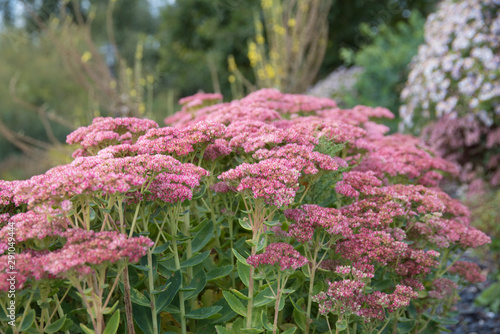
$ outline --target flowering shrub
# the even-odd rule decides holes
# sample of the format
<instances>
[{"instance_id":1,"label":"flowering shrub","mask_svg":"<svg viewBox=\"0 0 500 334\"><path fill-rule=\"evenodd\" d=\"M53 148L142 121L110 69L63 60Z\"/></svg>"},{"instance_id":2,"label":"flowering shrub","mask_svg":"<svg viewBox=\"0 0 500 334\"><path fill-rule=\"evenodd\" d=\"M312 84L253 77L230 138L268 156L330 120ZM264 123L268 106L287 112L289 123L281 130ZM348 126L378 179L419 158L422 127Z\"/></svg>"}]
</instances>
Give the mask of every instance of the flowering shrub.
<instances>
[{"instance_id":1,"label":"flowering shrub","mask_svg":"<svg viewBox=\"0 0 500 334\"><path fill-rule=\"evenodd\" d=\"M284 94L268 88L229 103L216 103L220 96L199 94L183 100L183 110L165 120L172 126L160 128L154 122L130 118L100 119L68 136L68 142L79 146L73 162L24 181L0 182L1 226L0 296L3 305L9 305L9 290L17 289L15 309L3 309L0 320L15 333L63 332L80 333L259 333L263 332L284 333L381 333L385 330L401 333L435 332L450 320L446 318L460 282L484 280L475 264L458 261L463 250L491 242L487 236L469 225L470 210L435 187L442 174L457 174L457 166L438 157L434 151L412 136L384 135L389 129L374 122L375 118L394 117L387 109L358 106L344 111L330 99ZM7 280L15 268L14 284Z\"/></svg>"},{"instance_id":2,"label":"flowering shrub","mask_svg":"<svg viewBox=\"0 0 500 334\"><path fill-rule=\"evenodd\" d=\"M500 43L498 38L500 31L500 8L497 1L460 0L442 2L437 13L430 16L426 24L425 35L426 43L420 47L419 54L414 60L407 84L401 96L405 103L400 111L403 118L402 127L409 130L420 131L424 140L443 157L461 166L460 182L464 185L460 190L467 190L467 203L474 208L473 225L483 227L493 239L492 251L497 253L500 236L495 224L495 214L487 214L497 211L500 179L500 88L499 80L500 56ZM498 288L499 282L486 292L488 298L482 298L482 303L494 305L497 311L500 304L499 294L490 293Z\"/></svg>"},{"instance_id":3,"label":"flowering shrub","mask_svg":"<svg viewBox=\"0 0 500 334\"><path fill-rule=\"evenodd\" d=\"M497 123L500 112L500 85L498 80L500 60L500 42L498 38L500 31L499 5L493 0L480 1L472 0L463 0L457 1L449 0L441 3L437 12L428 17L425 27L425 44L421 45L418 53L413 62L406 86L400 95L405 102L399 111L403 121L402 126L419 129L430 120L438 119L448 114L452 119L472 115L476 116L481 122L487 126Z\"/></svg>"}]
</instances>

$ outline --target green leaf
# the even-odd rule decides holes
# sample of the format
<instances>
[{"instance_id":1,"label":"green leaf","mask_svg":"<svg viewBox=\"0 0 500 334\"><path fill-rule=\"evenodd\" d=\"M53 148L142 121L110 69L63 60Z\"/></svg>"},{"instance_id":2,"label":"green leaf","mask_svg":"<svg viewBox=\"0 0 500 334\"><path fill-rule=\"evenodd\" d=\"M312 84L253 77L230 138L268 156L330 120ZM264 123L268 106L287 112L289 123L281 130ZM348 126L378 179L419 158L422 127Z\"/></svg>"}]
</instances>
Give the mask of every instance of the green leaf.
<instances>
[{"instance_id":1,"label":"green leaf","mask_svg":"<svg viewBox=\"0 0 500 334\"><path fill-rule=\"evenodd\" d=\"M256 297L254 299L253 306L256 307L261 307L269 304L275 301L274 297L272 298L267 297L272 295L271 289L267 286L265 289L258 293Z\"/></svg>"},{"instance_id":2,"label":"green leaf","mask_svg":"<svg viewBox=\"0 0 500 334\"><path fill-rule=\"evenodd\" d=\"M205 193L206 189L206 185L204 184L203 184L201 189L195 194L193 194L192 200L196 200L202 197Z\"/></svg>"},{"instance_id":3,"label":"green leaf","mask_svg":"<svg viewBox=\"0 0 500 334\"><path fill-rule=\"evenodd\" d=\"M431 319L437 323L445 325L452 325L458 323L458 320L449 318L442 317L435 315Z\"/></svg>"},{"instance_id":4,"label":"green leaf","mask_svg":"<svg viewBox=\"0 0 500 334\"><path fill-rule=\"evenodd\" d=\"M152 252L154 254L160 254L167 250L170 244L170 242L167 242L155 248Z\"/></svg>"},{"instance_id":5,"label":"green leaf","mask_svg":"<svg viewBox=\"0 0 500 334\"><path fill-rule=\"evenodd\" d=\"M302 313L299 311L294 306L293 313L292 312L294 321L304 333L305 331L305 330L307 322L307 318L305 314L305 311ZM300 309L303 311L301 308Z\"/></svg>"},{"instance_id":6,"label":"green leaf","mask_svg":"<svg viewBox=\"0 0 500 334\"><path fill-rule=\"evenodd\" d=\"M258 334L263 332L264 331L263 329L255 328L242 328L241 331L245 333L252 334Z\"/></svg>"},{"instance_id":7,"label":"green leaf","mask_svg":"<svg viewBox=\"0 0 500 334\"><path fill-rule=\"evenodd\" d=\"M281 311L282 311L285 305L286 296L281 296L279 300L278 310Z\"/></svg>"},{"instance_id":8,"label":"green leaf","mask_svg":"<svg viewBox=\"0 0 500 334\"><path fill-rule=\"evenodd\" d=\"M44 330L44 333L53 333L59 331L63 326L66 320L66 315L63 316L63 317L47 326Z\"/></svg>"},{"instance_id":9,"label":"green leaf","mask_svg":"<svg viewBox=\"0 0 500 334\"><path fill-rule=\"evenodd\" d=\"M185 294L185 299L187 300L197 296L203 290L206 285L207 281L205 272L204 270L200 270L193 278L189 284L186 288L190 289L194 289L193 290Z\"/></svg>"},{"instance_id":10,"label":"green leaf","mask_svg":"<svg viewBox=\"0 0 500 334\"><path fill-rule=\"evenodd\" d=\"M376 290L381 291L385 290L390 287L393 286L393 283L391 279L384 279L386 280L382 280L372 285L373 289Z\"/></svg>"},{"instance_id":11,"label":"green leaf","mask_svg":"<svg viewBox=\"0 0 500 334\"><path fill-rule=\"evenodd\" d=\"M192 247L192 252L194 253L202 249L213 237L214 229L214 225L212 221L208 221L203 228L198 231L194 237L191 243Z\"/></svg>"},{"instance_id":12,"label":"green leaf","mask_svg":"<svg viewBox=\"0 0 500 334\"><path fill-rule=\"evenodd\" d=\"M217 332L217 334L233 334L232 332L221 326L215 326L215 328Z\"/></svg>"},{"instance_id":13,"label":"green leaf","mask_svg":"<svg viewBox=\"0 0 500 334\"><path fill-rule=\"evenodd\" d=\"M160 287L150 292L150 293L155 295L158 294L159 294L163 292L168 288L171 283L167 283L169 282L166 283Z\"/></svg>"},{"instance_id":14,"label":"green leaf","mask_svg":"<svg viewBox=\"0 0 500 334\"><path fill-rule=\"evenodd\" d=\"M339 331L343 331L344 330L347 328L347 320L343 319L344 320L340 320L336 322L336 327Z\"/></svg>"},{"instance_id":15,"label":"green leaf","mask_svg":"<svg viewBox=\"0 0 500 334\"><path fill-rule=\"evenodd\" d=\"M118 299L112 307L107 307L104 309L102 311L103 314L110 314L115 311L115 310L117 307L119 303L119 301Z\"/></svg>"},{"instance_id":16,"label":"green leaf","mask_svg":"<svg viewBox=\"0 0 500 334\"><path fill-rule=\"evenodd\" d=\"M227 291L223 291L223 294L225 299L228 303L232 310L234 311L242 316L246 316L246 310L244 306L236 296L235 296L231 293Z\"/></svg>"},{"instance_id":17,"label":"green leaf","mask_svg":"<svg viewBox=\"0 0 500 334\"><path fill-rule=\"evenodd\" d=\"M266 237L263 233L259 238L259 239L256 246L257 247L256 250L258 252L265 248L266 242Z\"/></svg>"},{"instance_id":18,"label":"green leaf","mask_svg":"<svg viewBox=\"0 0 500 334\"><path fill-rule=\"evenodd\" d=\"M103 334L115 334L117 331L120 321L120 312L118 309L113 315L106 326L103 332Z\"/></svg>"},{"instance_id":19,"label":"green leaf","mask_svg":"<svg viewBox=\"0 0 500 334\"><path fill-rule=\"evenodd\" d=\"M272 324L268 321L267 314L266 310L262 310L261 313L261 321L262 325L266 330L271 331L273 330L273 324Z\"/></svg>"},{"instance_id":20,"label":"green leaf","mask_svg":"<svg viewBox=\"0 0 500 334\"><path fill-rule=\"evenodd\" d=\"M182 269L190 267L192 267L201 263L209 256L210 252L211 251L206 251L191 258L181 263L181 267Z\"/></svg>"},{"instance_id":21,"label":"green leaf","mask_svg":"<svg viewBox=\"0 0 500 334\"><path fill-rule=\"evenodd\" d=\"M232 251L235 256L239 262L244 263L242 264L248 265L247 260L237 251L233 248Z\"/></svg>"},{"instance_id":22,"label":"green leaf","mask_svg":"<svg viewBox=\"0 0 500 334\"><path fill-rule=\"evenodd\" d=\"M73 321L70 319L66 319L66 320L63 325L61 329L59 330L64 331L68 331L71 327L73 325Z\"/></svg>"},{"instance_id":23,"label":"green leaf","mask_svg":"<svg viewBox=\"0 0 500 334\"><path fill-rule=\"evenodd\" d=\"M193 319L205 319L209 318L213 316L223 308L220 306L212 306L210 307L206 307L202 308L192 311L185 315L186 318Z\"/></svg>"},{"instance_id":24,"label":"green leaf","mask_svg":"<svg viewBox=\"0 0 500 334\"><path fill-rule=\"evenodd\" d=\"M180 270L173 273L175 274L167 280L167 284L169 284L168 288L163 292L157 296L157 314L164 310L164 308L168 306L172 301L179 290L181 286L182 280L182 275Z\"/></svg>"},{"instance_id":25,"label":"green leaf","mask_svg":"<svg viewBox=\"0 0 500 334\"><path fill-rule=\"evenodd\" d=\"M215 280L224 277L228 276L232 271L233 270L233 266L231 265L227 265L225 266L219 267L215 269L208 272L207 275L207 281L210 281Z\"/></svg>"},{"instance_id":26,"label":"green leaf","mask_svg":"<svg viewBox=\"0 0 500 334\"><path fill-rule=\"evenodd\" d=\"M135 304L132 304L133 310L133 317L135 322L141 330L145 333L154 333L152 321L151 307L146 307ZM159 315L157 315L157 323L160 324L161 320Z\"/></svg>"},{"instance_id":27,"label":"green leaf","mask_svg":"<svg viewBox=\"0 0 500 334\"><path fill-rule=\"evenodd\" d=\"M95 334L95 331L92 329L90 329L83 324L80 324L81 329L82 329L85 334Z\"/></svg>"},{"instance_id":28,"label":"green leaf","mask_svg":"<svg viewBox=\"0 0 500 334\"><path fill-rule=\"evenodd\" d=\"M250 274L250 266L238 261L237 265L237 269L239 277L244 284L244 285L248 287L249 286Z\"/></svg>"},{"instance_id":29,"label":"green leaf","mask_svg":"<svg viewBox=\"0 0 500 334\"><path fill-rule=\"evenodd\" d=\"M31 327L22 334L40 334L40 331L33 327ZM5 332L5 334L13 334L12 327L9 327Z\"/></svg>"},{"instance_id":30,"label":"green leaf","mask_svg":"<svg viewBox=\"0 0 500 334\"><path fill-rule=\"evenodd\" d=\"M247 219L240 219L238 220L240 225L243 229L251 231L252 229L252 228Z\"/></svg>"},{"instance_id":31,"label":"green leaf","mask_svg":"<svg viewBox=\"0 0 500 334\"><path fill-rule=\"evenodd\" d=\"M414 302L410 302L410 304L407 309L408 313L410 317L416 319L418 316L417 310L416 309L413 303Z\"/></svg>"},{"instance_id":32,"label":"green leaf","mask_svg":"<svg viewBox=\"0 0 500 334\"><path fill-rule=\"evenodd\" d=\"M140 292L136 289L132 287L131 288L130 293L131 297L131 301L136 304L148 307L151 307L151 303L148 297L147 297Z\"/></svg>"},{"instance_id":33,"label":"green leaf","mask_svg":"<svg viewBox=\"0 0 500 334\"><path fill-rule=\"evenodd\" d=\"M410 333L414 328L416 324L416 321L411 319L407 319L410 321L406 321L398 322L397 327L397 332L401 334Z\"/></svg>"},{"instance_id":34,"label":"green leaf","mask_svg":"<svg viewBox=\"0 0 500 334\"><path fill-rule=\"evenodd\" d=\"M25 317L21 319L20 331L24 331L31 327L33 324L35 320L35 310L31 309L26 315Z\"/></svg>"},{"instance_id":35,"label":"green leaf","mask_svg":"<svg viewBox=\"0 0 500 334\"><path fill-rule=\"evenodd\" d=\"M136 265L132 264L129 266L131 266L142 271L149 271L149 268L146 266L140 265Z\"/></svg>"},{"instance_id":36,"label":"green leaf","mask_svg":"<svg viewBox=\"0 0 500 334\"><path fill-rule=\"evenodd\" d=\"M291 334L295 333L296 329L296 327L293 327L289 328L282 333L283 334Z\"/></svg>"},{"instance_id":37,"label":"green leaf","mask_svg":"<svg viewBox=\"0 0 500 334\"><path fill-rule=\"evenodd\" d=\"M290 297L289 299L291 302L295 310L299 313L305 315L306 313L306 312L300 305L304 303L304 298L300 298L296 303L292 300L294 299Z\"/></svg>"},{"instance_id":38,"label":"green leaf","mask_svg":"<svg viewBox=\"0 0 500 334\"><path fill-rule=\"evenodd\" d=\"M280 222L279 220L276 221L265 221L264 224L271 227L276 226L281 223Z\"/></svg>"},{"instance_id":39,"label":"green leaf","mask_svg":"<svg viewBox=\"0 0 500 334\"><path fill-rule=\"evenodd\" d=\"M239 291L235 289L231 288L230 287L230 291L235 294L235 295L241 299L246 300L250 300L250 298Z\"/></svg>"}]
</instances>

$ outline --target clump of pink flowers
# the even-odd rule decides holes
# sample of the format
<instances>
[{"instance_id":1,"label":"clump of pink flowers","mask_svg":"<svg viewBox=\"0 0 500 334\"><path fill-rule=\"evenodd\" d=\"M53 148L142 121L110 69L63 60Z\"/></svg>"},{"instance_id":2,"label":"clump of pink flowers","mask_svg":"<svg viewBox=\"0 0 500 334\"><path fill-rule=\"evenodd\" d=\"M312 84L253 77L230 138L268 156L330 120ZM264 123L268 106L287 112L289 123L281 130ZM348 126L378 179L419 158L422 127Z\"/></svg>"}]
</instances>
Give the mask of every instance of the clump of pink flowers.
<instances>
[{"instance_id":1,"label":"clump of pink flowers","mask_svg":"<svg viewBox=\"0 0 500 334\"><path fill-rule=\"evenodd\" d=\"M142 236L128 239L126 235L115 232L102 232L86 231L82 229L72 229L61 234L66 240L66 244L59 250L51 253L44 257L43 262L43 270L53 275L66 275L77 274L81 275L88 274L92 271L92 266L96 266L104 264L110 264L124 260L133 263L137 262L142 256L146 254L147 248L152 246L153 242L148 238Z\"/></svg>"},{"instance_id":2,"label":"clump of pink flowers","mask_svg":"<svg viewBox=\"0 0 500 334\"><path fill-rule=\"evenodd\" d=\"M0 182L0 250L7 261L13 249L17 251L17 288L37 289L54 279L67 283L74 309L81 309L84 303L92 322L99 332L111 311L106 306L112 301L124 301L126 312L119 320L121 328L133 326L145 331L131 313L146 313L155 334L159 333L158 318L182 333L195 332L202 315L208 314L207 331L222 332L218 326L243 324L256 332L270 330L268 305L274 302L273 332L281 325L298 327L303 333L320 332L319 320L363 333L382 332L389 323L412 314L415 332L427 319L426 312L440 303L439 298L455 295L457 275L473 283L486 279L475 264L458 261L462 250L479 247L492 242L486 234L471 226L469 209L438 188L443 176L457 176L458 168L413 136L387 135L388 129L376 119L395 117L387 108L359 106L343 110L331 99L281 93L273 89L263 89L238 100L222 103L222 95L200 93L181 100L182 110L164 120L170 126L160 127L153 121L131 118L100 118L68 135L67 143L79 145L72 162L23 181ZM294 311L294 317L278 317L283 308ZM2 261L0 278L7 277L9 269ZM233 309L218 319L222 304ZM213 284L222 288L224 297L213 293ZM259 325L254 322L256 307L261 312ZM64 298L65 294L55 290L52 295ZM1 283L0 290L5 291L11 286ZM405 312L410 306L415 312Z\"/></svg>"},{"instance_id":3,"label":"clump of pink flowers","mask_svg":"<svg viewBox=\"0 0 500 334\"><path fill-rule=\"evenodd\" d=\"M250 256L247 260L249 264L255 267L264 266L272 266L277 265L283 271L289 269L293 269L295 270L307 264L308 260L303 256L289 244L285 243L273 243L268 245L263 253Z\"/></svg>"}]
</instances>

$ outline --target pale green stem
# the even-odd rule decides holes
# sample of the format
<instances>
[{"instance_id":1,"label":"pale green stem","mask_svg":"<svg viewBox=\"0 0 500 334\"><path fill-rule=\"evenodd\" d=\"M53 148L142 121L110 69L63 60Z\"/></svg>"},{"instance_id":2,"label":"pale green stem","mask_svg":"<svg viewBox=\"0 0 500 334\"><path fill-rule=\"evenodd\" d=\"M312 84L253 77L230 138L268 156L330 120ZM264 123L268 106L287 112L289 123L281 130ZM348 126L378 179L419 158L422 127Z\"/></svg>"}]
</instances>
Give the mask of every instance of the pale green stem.
<instances>
[{"instance_id":1,"label":"pale green stem","mask_svg":"<svg viewBox=\"0 0 500 334\"><path fill-rule=\"evenodd\" d=\"M275 311L273 325L273 334L277 334L278 317L279 309L279 304L282 291L281 280L281 272L278 272L277 279L277 290L276 294Z\"/></svg>"},{"instance_id":2,"label":"pale green stem","mask_svg":"<svg viewBox=\"0 0 500 334\"><path fill-rule=\"evenodd\" d=\"M228 226L229 230L230 244L231 250L235 247L232 246L234 246L233 233L234 233L233 228L233 219L228 219ZM235 268L235 261L233 252L231 251L230 254L230 259L232 267ZM232 288L234 288L236 287L234 273L231 273L230 275L232 283Z\"/></svg>"},{"instance_id":3,"label":"pale green stem","mask_svg":"<svg viewBox=\"0 0 500 334\"><path fill-rule=\"evenodd\" d=\"M58 303L58 304L56 309L60 318L64 317L64 311L62 310L61 303L64 299L66 295L69 291L71 287L69 287L62 299L59 301L56 293L54 296L55 301ZM67 330L66 329L65 334L70 334L69 330Z\"/></svg>"},{"instance_id":4,"label":"pale green stem","mask_svg":"<svg viewBox=\"0 0 500 334\"><path fill-rule=\"evenodd\" d=\"M30 305L34 292L32 292L28 301L26 304L25 311L24 309L23 315L20 322L19 327L20 328L22 327L24 320L26 317L27 312L30 308ZM16 333L20 333L17 331L16 329Z\"/></svg>"},{"instance_id":5,"label":"pale green stem","mask_svg":"<svg viewBox=\"0 0 500 334\"><path fill-rule=\"evenodd\" d=\"M333 334L329 320L327 315L325 315L325 316L329 330L329 333L332 334Z\"/></svg>"},{"instance_id":6,"label":"pale green stem","mask_svg":"<svg viewBox=\"0 0 500 334\"><path fill-rule=\"evenodd\" d=\"M300 200L299 199L299 203L302 203L303 200L311 187L311 186L309 183L308 185L305 189L303 194Z\"/></svg>"},{"instance_id":7,"label":"pale green stem","mask_svg":"<svg viewBox=\"0 0 500 334\"><path fill-rule=\"evenodd\" d=\"M184 293L182 290L183 286L183 282L181 278L181 284L179 292L178 291L179 297L179 307L180 311L181 329L182 334L186 334L187 333L186 322L185 314L186 314L185 310L185 306ZM179 257L177 244L174 239L174 246L173 244L175 264L177 270L181 272L181 269ZM182 276L182 271L181 274Z\"/></svg>"},{"instance_id":8,"label":"pale green stem","mask_svg":"<svg viewBox=\"0 0 500 334\"><path fill-rule=\"evenodd\" d=\"M390 318L389 318L384 325L377 333L377 334L381 334L387 326L389 324L390 320Z\"/></svg>"},{"instance_id":9,"label":"pale green stem","mask_svg":"<svg viewBox=\"0 0 500 334\"><path fill-rule=\"evenodd\" d=\"M183 220L184 224L183 225L184 233L188 238L189 236L190 222L190 215L189 210L185 215L184 213ZM186 253L187 259L189 259L193 256L192 247L192 241L189 237L188 239L186 245ZM188 267L186 271L187 271L187 281L190 283L194 276L193 273L193 267ZM190 330L192 331L196 330L195 329L195 322L194 318L189 320ZM195 303L195 299L191 299L188 301L191 307L191 309L194 309Z\"/></svg>"},{"instance_id":10,"label":"pale green stem","mask_svg":"<svg viewBox=\"0 0 500 334\"><path fill-rule=\"evenodd\" d=\"M135 225L136 225L137 218L141 204L141 202L139 202L136 208L136 209L133 220L131 228L129 235L129 238L131 238L135 229Z\"/></svg>"},{"instance_id":11,"label":"pale green stem","mask_svg":"<svg viewBox=\"0 0 500 334\"><path fill-rule=\"evenodd\" d=\"M248 295L249 301L248 299L246 318L246 328L251 328L252 324L253 299L254 285L254 267L250 266L249 278ZM255 256L256 249L255 245L252 248L251 254Z\"/></svg>"},{"instance_id":12,"label":"pale green stem","mask_svg":"<svg viewBox=\"0 0 500 334\"><path fill-rule=\"evenodd\" d=\"M444 270L438 273L437 276L439 277L446 273L462 256L464 254L465 250L463 250L452 262L451 264L447 266ZM444 265L446 265L445 262Z\"/></svg>"},{"instance_id":13,"label":"pale green stem","mask_svg":"<svg viewBox=\"0 0 500 334\"><path fill-rule=\"evenodd\" d=\"M56 293L53 297L57 304L53 312L48 319L45 328L49 324L51 319L52 319L56 312L58 312L58 313L61 318L64 314L64 313L62 310L60 305L62 301L66 296L71 288L71 286L68 288L60 301L59 301Z\"/></svg>"},{"instance_id":14,"label":"pale green stem","mask_svg":"<svg viewBox=\"0 0 500 334\"><path fill-rule=\"evenodd\" d=\"M148 274L149 286L149 294L151 305L152 318L153 330L153 334L158 334L157 311L155 294L153 293L154 289L154 275L152 257L152 252L150 248L148 248L147 253L147 257L149 270Z\"/></svg>"}]
</instances>

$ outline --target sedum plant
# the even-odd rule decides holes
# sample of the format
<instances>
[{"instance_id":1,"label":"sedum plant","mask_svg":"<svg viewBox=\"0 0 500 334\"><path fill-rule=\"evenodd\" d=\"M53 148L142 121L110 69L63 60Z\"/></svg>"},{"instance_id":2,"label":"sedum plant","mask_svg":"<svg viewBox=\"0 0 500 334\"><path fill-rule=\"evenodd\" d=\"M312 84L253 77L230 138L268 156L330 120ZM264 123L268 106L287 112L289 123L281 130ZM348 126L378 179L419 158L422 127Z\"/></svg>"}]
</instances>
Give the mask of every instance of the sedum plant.
<instances>
[{"instance_id":1,"label":"sedum plant","mask_svg":"<svg viewBox=\"0 0 500 334\"><path fill-rule=\"evenodd\" d=\"M75 146L74 161L23 181L0 182L1 226L0 289L2 330L8 333L236 333L438 333L442 326L453 322L449 317L459 284L484 280L477 265L459 260L463 251L491 242L485 234L469 225L470 213L465 206L435 187L444 174L458 174L457 166L439 157L418 139L407 135L385 135L389 128L375 123L374 119L394 117L387 109L358 106L351 109L339 109L333 100L264 89L232 102L220 103L221 95L199 94L182 100L183 110L165 120L169 126L161 128L152 121L133 118L96 118L90 126L77 129L66 140ZM12 269L6 263L15 257L15 307L8 310L10 285L5 283Z\"/></svg>"}]
</instances>

